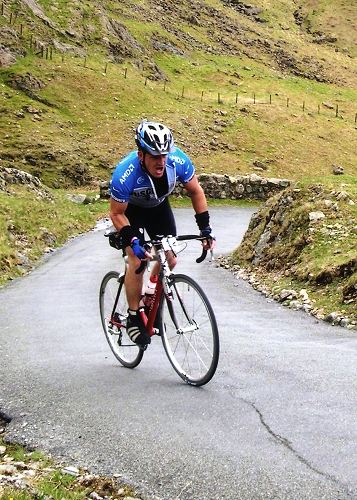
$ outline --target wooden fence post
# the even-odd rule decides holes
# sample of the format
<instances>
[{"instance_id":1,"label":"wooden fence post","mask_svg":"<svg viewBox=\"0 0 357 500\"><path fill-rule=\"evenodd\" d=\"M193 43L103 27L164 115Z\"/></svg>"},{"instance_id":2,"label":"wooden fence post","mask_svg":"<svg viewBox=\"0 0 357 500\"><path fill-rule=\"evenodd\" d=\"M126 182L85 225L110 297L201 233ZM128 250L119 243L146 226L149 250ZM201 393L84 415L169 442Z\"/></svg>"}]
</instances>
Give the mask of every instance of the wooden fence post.
<instances>
[{"instance_id":1,"label":"wooden fence post","mask_svg":"<svg viewBox=\"0 0 357 500\"><path fill-rule=\"evenodd\" d=\"M165 93L166 89L166 80L164 83L164 89L163 89Z\"/></svg>"},{"instance_id":2,"label":"wooden fence post","mask_svg":"<svg viewBox=\"0 0 357 500\"><path fill-rule=\"evenodd\" d=\"M318 114L320 114L320 104L318 104Z\"/></svg>"},{"instance_id":3,"label":"wooden fence post","mask_svg":"<svg viewBox=\"0 0 357 500\"><path fill-rule=\"evenodd\" d=\"M269 99L269 103L272 104L272 96L270 93Z\"/></svg>"},{"instance_id":4,"label":"wooden fence post","mask_svg":"<svg viewBox=\"0 0 357 500\"><path fill-rule=\"evenodd\" d=\"M287 99L287 107L289 107L289 103L290 99L288 97Z\"/></svg>"},{"instance_id":5,"label":"wooden fence post","mask_svg":"<svg viewBox=\"0 0 357 500\"><path fill-rule=\"evenodd\" d=\"M147 78L146 76L145 81L145 87L147 84L148 76Z\"/></svg>"},{"instance_id":6,"label":"wooden fence post","mask_svg":"<svg viewBox=\"0 0 357 500\"><path fill-rule=\"evenodd\" d=\"M238 102L238 93L236 93L235 103L237 104Z\"/></svg>"},{"instance_id":7,"label":"wooden fence post","mask_svg":"<svg viewBox=\"0 0 357 500\"><path fill-rule=\"evenodd\" d=\"M355 115L355 120L354 121L356 125L357 122L357 112Z\"/></svg>"},{"instance_id":8,"label":"wooden fence post","mask_svg":"<svg viewBox=\"0 0 357 500\"><path fill-rule=\"evenodd\" d=\"M256 95L254 92L253 97L253 102L255 105L256 101Z\"/></svg>"},{"instance_id":9,"label":"wooden fence post","mask_svg":"<svg viewBox=\"0 0 357 500\"><path fill-rule=\"evenodd\" d=\"M336 115L334 116L338 117L339 109L338 103L336 106Z\"/></svg>"},{"instance_id":10,"label":"wooden fence post","mask_svg":"<svg viewBox=\"0 0 357 500\"><path fill-rule=\"evenodd\" d=\"M220 92L219 94L218 92L218 104L222 103L221 102Z\"/></svg>"},{"instance_id":11,"label":"wooden fence post","mask_svg":"<svg viewBox=\"0 0 357 500\"><path fill-rule=\"evenodd\" d=\"M127 68L125 68L124 73L124 77L126 80L127 76Z\"/></svg>"},{"instance_id":12,"label":"wooden fence post","mask_svg":"<svg viewBox=\"0 0 357 500\"><path fill-rule=\"evenodd\" d=\"M107 74L108 63L106 63L105 66L104 70L104 74Z\"/></svg>"},{"instance_id":13,"label":"wooden fence post","mask_svg":"<svg viewBox=\"0 0 357 500\"><path fill-rule=\"evenodd\" d=\"M62 53L61 56L62 64L64 61L64 53Z\"/></svg>"},{"instance_id":14,"label":"wooden fence post","mask_svg":"<svg viewBox=\"0 0 357 500\"><path fill-rule=\"evenodd\" d=\"M3 17L4 13L4 2L2 2L1 7L1 14Z\"/></svg>"},{"instance_id":15,"label":"wooden fence post","mask_svg":"<svg viewBox=\"0 0 357 500\"><path fill-rule=\"evenodd\" d=\"M183 98L184 96L184 92L185 88L183 86L182 91L181 97Z\"/></svg>"},{"instance_id":16,"label":"wooden fence post","mask_svg":"<svg viewBox=\"0 0 357 500\"><path fill-rule=\"evenodd\" d=\"M305 111L305 101L303 101L303 103L302 110Z\"/></svg>"},{"instance_id":17,"label":"wooden fence post","mask_svg":"<svg viewBox=\"0 0 357 500\"><path fill-rule=\"evenodd\" d=\"M201 103L203 100L204 91L201 91Z\"/></svg>"}]
</instances>

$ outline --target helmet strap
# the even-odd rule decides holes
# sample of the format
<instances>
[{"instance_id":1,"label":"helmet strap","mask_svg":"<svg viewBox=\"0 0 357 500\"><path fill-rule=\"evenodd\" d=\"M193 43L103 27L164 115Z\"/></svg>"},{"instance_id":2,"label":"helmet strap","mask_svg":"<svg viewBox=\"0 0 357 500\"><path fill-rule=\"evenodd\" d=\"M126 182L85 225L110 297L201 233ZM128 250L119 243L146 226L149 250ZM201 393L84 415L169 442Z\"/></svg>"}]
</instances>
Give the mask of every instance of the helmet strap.
<instances>
[{"instance_id":1,"label":"helmet strap","mask_svg":"<svg viewBox=\"0 0 357 500\"><path fill-rule=\"evenodd\" d=\"M139 149L140 152L141 150L142 155L142 159L139 158L141 167L144 171L148 173L148 171L145 165L145 159L146 153L143 149Z\"/></svg>"}]
</instances>

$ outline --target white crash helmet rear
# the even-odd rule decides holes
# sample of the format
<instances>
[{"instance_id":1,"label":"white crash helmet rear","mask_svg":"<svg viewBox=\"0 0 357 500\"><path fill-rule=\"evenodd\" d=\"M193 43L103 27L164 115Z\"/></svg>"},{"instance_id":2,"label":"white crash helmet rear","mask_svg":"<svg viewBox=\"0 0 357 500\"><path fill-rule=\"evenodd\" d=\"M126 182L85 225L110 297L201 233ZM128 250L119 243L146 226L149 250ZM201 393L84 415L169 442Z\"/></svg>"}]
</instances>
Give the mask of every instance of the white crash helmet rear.
<instances>
[{"instance_id":1,"label":"white crash helmet rear","mask_svg":"<svg viewBox=\"0 0 357 500\"><path fill-rule=\"evenodd\" d=\"M170 153L174 147L174 142L172 133L169 128L159 122L142 121L136 130L135 137L135 141L139 149L140 149L153 155L164 155Z\"/></svg>"}]
</instances>

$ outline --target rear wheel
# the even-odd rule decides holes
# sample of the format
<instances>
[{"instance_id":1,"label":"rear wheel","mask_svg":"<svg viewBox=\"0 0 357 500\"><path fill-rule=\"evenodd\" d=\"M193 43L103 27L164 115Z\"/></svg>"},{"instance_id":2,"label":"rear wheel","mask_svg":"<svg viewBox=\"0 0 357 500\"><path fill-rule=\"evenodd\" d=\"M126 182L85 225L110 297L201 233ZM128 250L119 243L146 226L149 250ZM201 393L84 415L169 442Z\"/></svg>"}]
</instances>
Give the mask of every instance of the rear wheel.
<instances>
[{"instance_id":1,"label":"rear wheel","mask_svg":"<svg viewBox=\"0 0 357 500\"><path fill-rule=\"evenodd\" d=\"M132 342L126 332L126 324L128 313L127 314L128 307L125 290L124 275L119 275L118 272L113 271L106 274L103 279L100 288L99 302L101 318L104 331L107 340L114 355L123 366L130 368L136 367L142 359L143 355L143 350L139 348L136 344Z\"/></svg>"},{"instance_id":2,"label":"rear wheel","mask_svg":"<svg viewBox=\"0 0 357 500\"><path fill-rule=\"evenodd\" d=\"M163 299L162 306L161 328L163 344L167 355L173 367L182 379L191 385L200 386L205 384L211 380L217 368L219 356L219 338L217 325L213 310L204 292L194 280L187 276L178 274L170 277L170 289L172 293L172 300L166 297Z\"/></svg>"}]
</instances>

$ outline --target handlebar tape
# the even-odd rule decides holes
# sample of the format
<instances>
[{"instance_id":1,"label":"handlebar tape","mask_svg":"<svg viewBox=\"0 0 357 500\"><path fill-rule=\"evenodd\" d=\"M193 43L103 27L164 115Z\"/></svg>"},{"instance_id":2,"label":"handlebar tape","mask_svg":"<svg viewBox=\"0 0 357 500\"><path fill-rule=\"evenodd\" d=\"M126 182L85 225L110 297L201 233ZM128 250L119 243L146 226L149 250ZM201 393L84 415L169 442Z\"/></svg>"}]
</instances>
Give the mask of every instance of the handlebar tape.
<instances>
[{"instance_id":1,"label":"handlebar tape","mask_svg":"<svg viewBox=\"0 0 357 500\"><path fill-rule=\"evenodd\" d=\"M177 242L178 241L189 240L198 239L196 240L204 239L204 238L198 235L194 235L190 234L192 235L180 235L176 237Z\"/></svg>"},{"instance_id":2,"label":"handlebar tape","mask_svg":"<svg viewBox=\"0 0 357 500\"><path fill-rule=\"evenodd\" d=\"M207 251L208 250L204 249L203 248L202 253L200 257L196 259L196 263L200 263L204 261L207 255Z\"/></svg>"}]
</instances>

